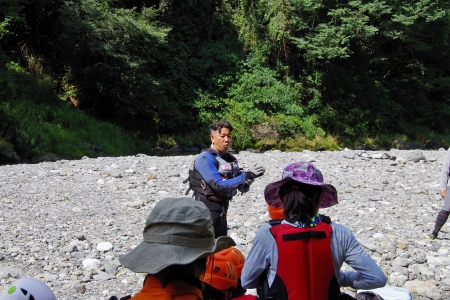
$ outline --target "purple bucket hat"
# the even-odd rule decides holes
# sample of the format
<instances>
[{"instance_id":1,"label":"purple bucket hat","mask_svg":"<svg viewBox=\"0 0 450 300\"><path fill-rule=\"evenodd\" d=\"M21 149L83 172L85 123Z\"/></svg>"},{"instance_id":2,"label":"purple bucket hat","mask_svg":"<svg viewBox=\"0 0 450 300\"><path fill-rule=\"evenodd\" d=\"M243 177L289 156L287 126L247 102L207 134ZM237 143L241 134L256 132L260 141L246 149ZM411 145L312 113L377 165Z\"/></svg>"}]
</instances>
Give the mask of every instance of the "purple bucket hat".
<instances>
[{"instance_id":1,"label":"purple bucket hat","mask_svg":"<svg viewBox=\"0 0 450 300\"><path fill-rule=\"evenodd\" d=\"M264 194L267 204L277 207L283 207L278 195L280 187L285 183L291 180L311 185L321 186L323 190L323 195L320 208L326 208L338 204L337 195L337 191L333 185L324 183L322 173L312 164L308 162L296 162L287 166L283 169L282 178L281 180L274 182L266 186Z\"/></svg>"}]
</instances>

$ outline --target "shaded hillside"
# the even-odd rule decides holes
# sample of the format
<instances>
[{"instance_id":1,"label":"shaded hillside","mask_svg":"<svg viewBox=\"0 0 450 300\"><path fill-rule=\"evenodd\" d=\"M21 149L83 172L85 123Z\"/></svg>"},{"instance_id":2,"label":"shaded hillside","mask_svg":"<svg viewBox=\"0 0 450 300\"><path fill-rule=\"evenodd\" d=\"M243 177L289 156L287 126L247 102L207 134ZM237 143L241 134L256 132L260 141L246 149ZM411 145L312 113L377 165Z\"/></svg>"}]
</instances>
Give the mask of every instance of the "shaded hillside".
<instances>
[{"instance_id":1,"label":"shaded hillside","mask_svg":"<svg viewBox=\"0 0 450 300\"><path fill-rule=\"evenodd\" d=\"M235 126L234 143L235 148L260 147L289 149L294 147L326 148L330 149L340 146L374 145L388 148L394 140L426 142L432 140L441 145L448 144L447 120L450 116L450 57L449 52L450 22L448 1L423 0L406 2L390 1L281 1L189 1L175 0L155 1L85 0L65 1L61 0L27 1L1 0L0 5L0 48L1 60L0 91L1 111L5 117L0 122L1 137L24 152L41 151L38 145L54 145L56 140L47 137L60 129L42 126L38 129L47 133L34 138L32 123L24 120L34 119L56 125L79 127L80 132L97 130L100 137L105 135L100 129L87 127L88 121L77 122L77 117L64 110L70 105L89 116L118 126L133 138L155 142L171 140L173 144L188 143L189 137L205 134L207 125L215 119L228 119ZM25 74L30 74L41 87L35 93L27 91L28 80L10 78ZM260 128L271 130L274 134L266 136L260 134ZM19 113L22 108L36 112Z\"/></svg>"}]
</instances>

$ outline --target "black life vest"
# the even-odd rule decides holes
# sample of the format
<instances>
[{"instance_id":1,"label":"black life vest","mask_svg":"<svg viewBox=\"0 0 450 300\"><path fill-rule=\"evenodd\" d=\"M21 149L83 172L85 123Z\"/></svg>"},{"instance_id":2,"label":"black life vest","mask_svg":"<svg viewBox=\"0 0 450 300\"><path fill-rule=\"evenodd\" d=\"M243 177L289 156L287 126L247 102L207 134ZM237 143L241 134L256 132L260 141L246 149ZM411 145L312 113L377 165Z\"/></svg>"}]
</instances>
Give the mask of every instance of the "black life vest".
<instances>
[{"instance_id":1,"label":"black life vest","mask_svg":"<svg viewBox=\"0 0 450 300\"><path fill-rule=\"evenodd\" d=\"M272 226L270 230L276 241L278 250L278 259L277 272L274 281L269 288L267 278L267 274L262 274L262 287L259 291L260 299L275 299L280 300L284 299L307 300L325 300L336 299L340 293L339 285L335 276L330 245L330 240L332 231L331 220L325 216L321 216L322 221L315 227L311 228L298 228L285 224L281 224L280 220L269 222Z\"/></svg>"},{"instance_id":2,"label":"black life vest","mask_svg":"<svg viewBox=\"0 0 450 300\"><path fill-rule=\"evenodd\" d=\"M183 183L189 182L189 187L185 193L185 195L188 195L189 191L192 190L206 197L214 196L219 197L226 197L230 198L236 194L238 190L237 187L227 191L219 192L212 189L197 170L195 170L195 166L196 158L192 164L189 170L189 176ZM226 153L221 157L212 148L202 149L202 152L205 151L213 155L215 159L215 164L218 171L222 178L226 178L230 179L236 177L240 174L240 169L237 160L232 154Z\"/></svg>"}]
</instances>

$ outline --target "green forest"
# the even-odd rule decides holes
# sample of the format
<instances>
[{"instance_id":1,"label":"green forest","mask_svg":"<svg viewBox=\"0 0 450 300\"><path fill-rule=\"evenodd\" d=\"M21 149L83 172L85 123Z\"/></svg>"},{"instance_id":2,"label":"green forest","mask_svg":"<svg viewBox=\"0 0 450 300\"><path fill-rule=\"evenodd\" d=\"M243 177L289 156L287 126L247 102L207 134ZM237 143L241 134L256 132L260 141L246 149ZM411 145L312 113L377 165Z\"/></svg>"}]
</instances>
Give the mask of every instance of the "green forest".
<instances>
[{"instance_id":1,"label":"green forest","mask_svg":"<svg viewBox=\"0 0 450 300\"><path fill-rule=\"evenodd\" d=\"M233 149L332 150L348 147L391 148L393 141L445 147L450 145L450 132L447 122L450 118L450 1L445 0L198 0L0 0L0 152L14 151L27 160L50 153L62 158L103 155L127 155L150 152L153 147L198 146L208 144L208 125L221 118L233 123Z\"/></svg>"}]
</instances>

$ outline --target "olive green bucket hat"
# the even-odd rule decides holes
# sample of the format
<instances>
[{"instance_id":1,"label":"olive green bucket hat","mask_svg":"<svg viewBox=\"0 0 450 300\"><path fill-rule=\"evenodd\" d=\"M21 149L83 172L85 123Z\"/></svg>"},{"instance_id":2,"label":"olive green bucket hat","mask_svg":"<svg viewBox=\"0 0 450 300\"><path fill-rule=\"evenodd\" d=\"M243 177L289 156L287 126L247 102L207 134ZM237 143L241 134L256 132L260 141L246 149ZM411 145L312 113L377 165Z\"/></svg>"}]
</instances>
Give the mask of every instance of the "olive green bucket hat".
<instances>
[{"instance_id":1,"label":"olive green bucket hat","mask_svg":"<svg viewBox=\"0 0 450 300\"><path fill-rule=\"evenodd\" d=\"M213 226L210 213L207 207L201 202L188 197L181 197L179 198L167 198L160 200L149 214L143 233L143 241L128 253L119 257L119 260L123 266L137 273L144 273L155 274L169 266L176 264L179 265L186 265L200 258L206 257L229 247L235 246L235 242L229 237L223 236L215 239L214 234Z\"/></svg>"}]
</instances>

